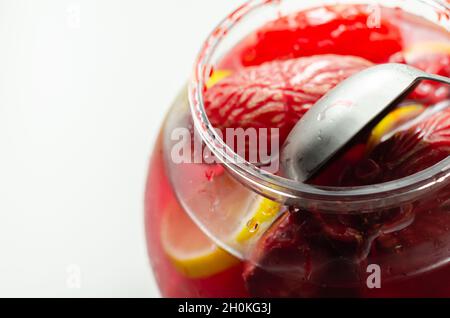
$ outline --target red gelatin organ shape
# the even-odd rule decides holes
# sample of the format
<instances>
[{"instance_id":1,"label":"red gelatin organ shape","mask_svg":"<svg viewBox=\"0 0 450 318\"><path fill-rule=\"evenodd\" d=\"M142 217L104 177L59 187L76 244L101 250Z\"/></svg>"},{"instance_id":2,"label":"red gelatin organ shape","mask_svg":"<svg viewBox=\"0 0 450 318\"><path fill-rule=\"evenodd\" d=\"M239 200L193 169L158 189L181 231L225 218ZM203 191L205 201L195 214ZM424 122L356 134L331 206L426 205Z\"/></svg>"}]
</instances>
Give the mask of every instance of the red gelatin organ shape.
<instances>
[{"instance_id":1,"label":"red gelatin organ shape","mask_svg":"<svg viewBox=\"0 0 450 318\"><path fill-rule=\"evenodd\" d=\"M280 142L282 143L297 122L309 109L315 102L336 85L351 75L371 66L371 62L361 58L349 56L322 55L282 61L269 62L259 66L245 69L223 80L214 86L205 93L205 107L211 122L214 126L221 129L228 128L280 128Z\"/></svg>"}]
</instances>

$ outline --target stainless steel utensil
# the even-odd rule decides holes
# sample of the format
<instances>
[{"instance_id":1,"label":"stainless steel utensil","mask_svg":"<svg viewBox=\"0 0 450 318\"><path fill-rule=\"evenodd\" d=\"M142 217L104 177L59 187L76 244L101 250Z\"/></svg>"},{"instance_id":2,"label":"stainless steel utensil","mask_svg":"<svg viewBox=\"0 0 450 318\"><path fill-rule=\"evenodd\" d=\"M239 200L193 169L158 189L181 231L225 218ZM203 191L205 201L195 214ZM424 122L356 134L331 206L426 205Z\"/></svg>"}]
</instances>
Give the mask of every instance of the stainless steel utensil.
<instances>
[{"instance_id":1,"label":"stainless steel utensil","mask_svg":"<svg viewBox=\"0 0 450 318\"><path fill-rule=\"evenodd\" d=\"M359 133L366 127L385 114L408 94L423 80L430 80L450 84L450 78L429 74L407 65L390 63L371 67L348 78L318 101L303 117L294 128L290 134L281 152L281 166L286 177L300 182L304 182L311 178L322 166L342 149Z\"/></svg>"}]
</instances>

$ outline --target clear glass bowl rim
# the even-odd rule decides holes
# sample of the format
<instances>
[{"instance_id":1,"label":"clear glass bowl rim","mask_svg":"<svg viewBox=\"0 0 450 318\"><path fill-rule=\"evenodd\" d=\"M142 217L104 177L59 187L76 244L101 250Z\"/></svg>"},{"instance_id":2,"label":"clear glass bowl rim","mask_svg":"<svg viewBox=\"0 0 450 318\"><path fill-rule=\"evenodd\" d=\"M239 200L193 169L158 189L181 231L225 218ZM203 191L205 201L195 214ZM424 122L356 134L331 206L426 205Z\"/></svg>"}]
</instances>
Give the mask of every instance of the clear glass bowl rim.
<instances>
[{"instance_id":1,"label":"clear glass bowl rim","mask_svg":"<svg viewBox=\"0 0 450 318\"><path fill-rule=\"evenodd\" d=\"M264 196L287 205L294 205L301 206L313 204L330 204L330 209L336 212L349 210L349 203L353 209L363 209L386 207L417 198L427 193L432 189L441 186L450 182L450 157L427 169L410 176L390 182L368 186L356 187L318 187L289 180L276 175L266 173L256 166L246 161L230 149L220 137L211 124L206 113L203 102L203 89L209 76L211 59L216 49L231 28L248 14L262 6L275 4L285 0L250 0L227 17L213 30L205 42L197 58L188 89L189 103L194 124L203 141L216 156L224 159L222 163L239 181L254 191ZM447 20L441 25L445 27L450 24L450 4L439 0L408 0L431 6L443 13ZM360 0L353 3L373 4L375 2ZM383 1L375 1L379 3Z\"/></svg>"}]
</instances>

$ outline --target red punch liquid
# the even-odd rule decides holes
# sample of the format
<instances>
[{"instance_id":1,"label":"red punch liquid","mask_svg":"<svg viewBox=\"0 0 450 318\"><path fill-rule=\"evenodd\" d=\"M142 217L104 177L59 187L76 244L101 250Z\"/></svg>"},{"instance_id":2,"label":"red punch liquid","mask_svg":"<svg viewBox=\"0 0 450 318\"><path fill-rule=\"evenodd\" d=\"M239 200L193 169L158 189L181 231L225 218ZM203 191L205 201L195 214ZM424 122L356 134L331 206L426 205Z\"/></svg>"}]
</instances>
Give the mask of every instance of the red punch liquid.
<instances>
[{"instance_id":1,"label":"red punch liquid","mask_svg":"<svg viewBox=\"0 0 450 318\"><path fill-rule=\"evenodd\" d=\"M162 295L168 297L384 297L450 297L450 266L447 261L450 257L450 187L429 195L431 199L365 216L326 216L317 211L296 212L283 217L271 227L255 248L251 260L231 262L221 270L211 271L212 258L205 258L203 276L201 258L180 264L168 251L165 244L167 215L177 209L179 217L170 221L184 223L174 241L190 240L203 234L191 234L202 231L188 217L177 199L180 189L174 188L170 180L167 161L169 149L164 149L163 137L159 137L151 160L145 198L145 222L149 256ZM391 62L406 63L436 74L450 76L450 33L423 19L396 9L381 8L377 13L365 6L350 5L318 8L290 15L269 23L248 36L227 54L217 68L234 73L269 62L328 54L362 57L375 64ZM375 150L368 156L368 136L361 136L346 153L338 157L310 182L325 186L354 186L375 184L395 180L425 169L447 157L450 144L450 112L443 112L431 122L423 124L386 143L377 144ZM425 82L408 98L410 104L420 104L424 108L450 99L448 87L434 83ZM379 264L382 269L381 288L368 288L366 279L371 274L366 271L368 264ZM425 138L421 135L414 135L414 131L424 131L437 124L442 126L442 133ZM222 170L204 176L212 183L216 174L227 174ZM286 272L277 272L273 264L283 265Z\"/></svg>"}]
</instances>

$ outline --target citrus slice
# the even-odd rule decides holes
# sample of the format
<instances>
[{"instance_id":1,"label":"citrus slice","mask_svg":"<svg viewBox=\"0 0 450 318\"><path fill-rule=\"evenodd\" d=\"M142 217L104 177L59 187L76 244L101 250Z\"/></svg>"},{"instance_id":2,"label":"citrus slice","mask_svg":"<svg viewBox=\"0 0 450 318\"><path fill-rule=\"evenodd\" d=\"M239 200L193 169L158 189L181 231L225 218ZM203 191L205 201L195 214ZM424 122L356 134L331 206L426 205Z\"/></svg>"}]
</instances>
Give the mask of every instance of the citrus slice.
<instances>
[{"instance_id":1,"label":"citrus slice","mask_svg":"<svg viewBox=\"0 0 450 318\"><path fill-rule=\"evenodd\" d=\"M224 219L227 224L220 225L224 228L228 228L229 238L223 242L232 247L240 246L239 250L243 251L254 243L276 219L281 213L281 205L256 194L240 186L228 173L223 173L218 176L214 175L207 178L208 182L200 185L200 187L194 196L192 206L200 208L208 202L200 202L202 194L209 194L217 198L216 212L226 216ZM161 226L161 241L165 252L174 266L180 273L189 278L206 278L224 271L238 264L240 260L221 248L206 235L191 219L179 203L175 202L163 212ZM207 84L208 89L230 75L232 71L218 70L213 73ZM189 173L200 176L207 174L203 165L197 165L191 168ZM199 180L191 175L188 179Z\"/></svg>"},{"instance_id":2,"label":"citrus slice","mask_svg":"<svg viewBox=\"0 0 450 318\"><path fill-rule=\"evenodd\" d=\"M369 152L377 145L383 141L383 137L393 131L397 128L421 114L425 108L419 104L411 104L409 105L402 106L394 110L384 117L375 127L372 131L369 139L367 149Z\"/></svg>"},{"instance_id":3,"label":"citrus slice","mask_svg":"<svg viewBox=\"0 0 450 318\"><path fill-rule=\"evenodd\" d=\"M208 277L220 272L239 263L239 260L219 247L206 236L184 211L178 203L173 203L164 213L161 228L161 239L164 250L177 270L188 278L199 278Z\"/></svg>"},{"instance_id":4,"label":"citrus slice","mask_svg":"<svg viewBox=\"0 0 450 318\"><path fill-rule=\"evenodd\" d=\"M238 231L235 239L238 243L243 244L248 244L252 240L261 236L265 231L273 222L279 215L281 209L281 205L275 202L263 197L258 196L255 201L254 207L250 212L246 219L244 219L245 224L243 223Z\"/></svg>"},{"instance_id":5,"label":"citrus slice","mask_svg":"<svg viewBox=\"0 0 450 318\"><path fill-rule=\"evenodd\" d=\"M227 70L215 70L207 82L206 86L207 86L208 89L212 87L218 83L225 78L231 75L232 73L231 71Z\"/></svg>"},{"instance_id":6,"label":"citrus slice","mask_svg":"<svg viewBox=\"0 0 450 318\"><path fill-rule=\"evenodd\" d=\"M410 61L416 58L416 57L431 54L450 54L450 43L440 42L423 42L411 46L404 51L404 55L407 61Z\"/></svg>"},{"instance_id":7,"label":"citrus slice","mask_svg":"<svg viewBox=\"0 0 450 318\"><path fill-rule=\"evenodd\" d=\"M180 205L177 203L168 207L163 216L161 228L161 239L164 250L176 269L185 276L191 278L203 278L212 276L238 264L240 260L219 247L193 222ZM236 230L236 235L230 238L230 244L249 244L261 236L265 231L276 219L280 215L281 205L262 197L255 195L255 198L248 198L253 201L251 208ZM241 215L242 211L236 210L236 215ZM247 206L244 201L243 207ZM227 198L220 199L226 201Z\"/></svg>"},{"instance_id":8,"label":"citrus slice","mask_svg":"<svg viewBox=\"0 0 450 318\"><path fill-rule=\"evenodd\" d=\"M218 246L193 222L180 205L177 203L170 206L163 212L161 230L161 240L164 250L174 266L180 273L189 278L206 278L219 273L238 264L240 260ZM245 245L251 246L278 217L281 213L281 205L248 191L248 196L236 203L236 194L231 193L220 199L222 207L233 206L227 212L233 211L233 215L228 216L229 222L237 224L234 234L230 235L229 241L225 243L231 246L242 245L241 249L245 251ZM221 183L226 181L230 176L225 174L217 178Z\"/></svg>"}]
</instances>

